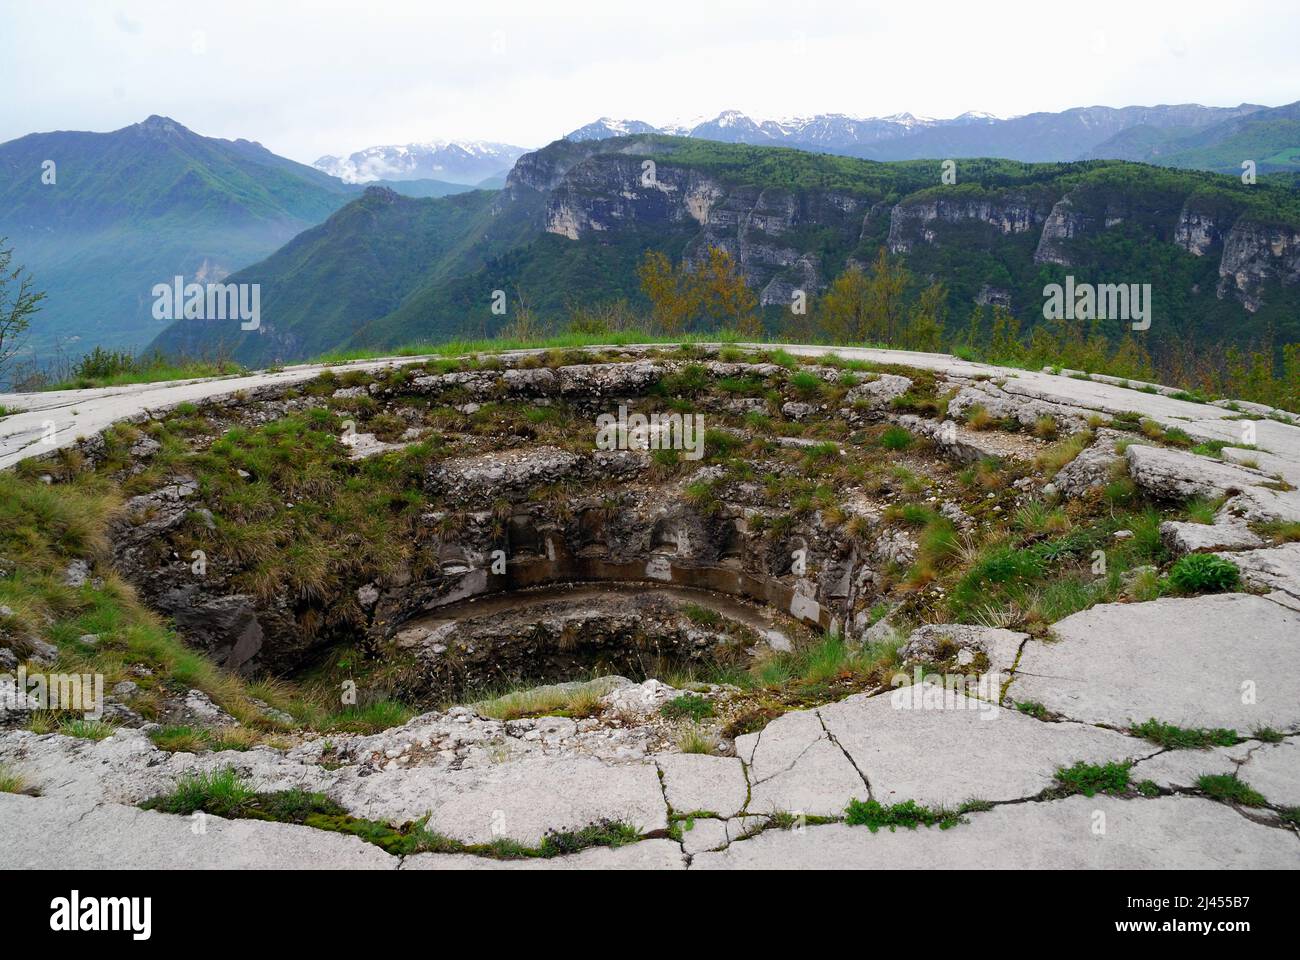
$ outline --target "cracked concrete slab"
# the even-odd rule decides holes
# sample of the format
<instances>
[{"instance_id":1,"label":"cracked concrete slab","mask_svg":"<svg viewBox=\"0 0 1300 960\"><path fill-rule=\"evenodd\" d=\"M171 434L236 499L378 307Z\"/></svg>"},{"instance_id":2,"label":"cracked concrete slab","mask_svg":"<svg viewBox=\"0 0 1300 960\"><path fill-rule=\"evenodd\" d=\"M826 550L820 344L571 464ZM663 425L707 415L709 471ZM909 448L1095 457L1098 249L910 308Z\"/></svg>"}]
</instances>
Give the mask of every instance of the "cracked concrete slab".
<instances>
[{"instance_id":1,"label":"cracked concrete slab","mask_svg":"<svg viewBox=\"0 0 1300 960\"><path fill-rule=\"evenodd\" d=\"M726 821L715 819L697 818L690 821L681 822L682 849L690 856L725 846L729 841Z\"/></svg>"},{"instance_id":2,"label":"cracked concrete slab","mask_svg":"<svg viewBox=\"0 0 1300 960\"><path fill-rule=\"evenodd\" d=\"M1232 775L1249 756L1252 748L1258 744L1243 743L1228 747L1220 747L1202 750L1169 750L1136 763L1131 772L1131 781L1135 783L1150 780L1160 787L1168 789L1189 789L1195 787L1197 779L1204 775Z\"/></svg>"},{"instance_id":3,"label":"cracked concrete slab","mask_svg":"<svg viewBox=\"0 0 1300 960\"><path fill-rule=\"evenodd\" d=\"M401 870L471 870L509 871L562 870L680 870L686 868L686 861L680 846L671 840L651 839L615 848L591 848L569 856L544 859L500 860L466 854L419 854L407 857L401 863Z\"/></svg>"},{"instance_id":4,"label":"cracked concrete slab","mask_svg":"<svg viewBox=\"0 0 1300 960\"><path fill-rule=\"evenodd\" d=\"M807 827L797 831L771 829L720 851L695 856L691 869L1249 869L1300 869L1300 838L1293 831L1254 823L1228 806L1205 799L1175 796L1145 799L1076 796L1052 802L1008 804L985 813L970 815L969 822L944 831L936 827L871 833L866 827L839 824Z\"/></svg>"},{"instance_id":5,"label":"cracked concrete slab","mask_svg":"<svg viewBox=\"0 0 1300 960\"><path fill-rule=\"evenodd\" d=\"M1300 807L1300 743L1289 740L1281 743L1261 745L1252 751L1247 761L1238 770L1238 776L1266 798L1272 804L1282 807Z\"/></svg>"},{"instance_id":6,"label":"cracked concrete slab","mask_svg":"<svg viewBox=\"0 0 1300 960\"><path fill-rule=\"evenodd\" d=\"M787 713L773 721L760 733L737 738L736 749L740 756L749 758L750 797L747 812L760 814L788 812L819 816L841 816L849 798L867 799L868 791L863 779L841 749L831 741L816 712L811 710Z\"/></svg>"},{"instance_id":7,"label":"cracked concrete slab","mask_svg":"<svg viewBox=\"0 0 1300 960\"><path fill-rule=\"evenodd\" d=\"M1244 731L1267 726L1286 732L1300 728L1300 614L1265 599L1247 594L1222 594L1183 599L1166 598L1147 603L1099 605L1058 622L1053 629L1059 640L1026 643L1009 695L1017 701L1038 701L1051 711L1074 720L1120 727L1152 718L1184 727L1226 727Z\"/></svg>"},{"instance_id":8,"label":"cracked concrete slab","mask_svg":"<svg viewBox=\"0 0 1300 960\"><path fill-rule=\"evenodd\" d=\"M0 867L42 869L55 865L62 869L395 869L398 861L379 848L354 837L297 825L249 820L226 820L213 816L181 817L111 803L76 804L53 798L0 794Z\"/></svg>"},{"instance_id":9,"label":"cracked concrete slab","mask_svg":"<svg viewBox=\"0 0 1300 960\"><path fill-rule=\"evenodd\" d=\"M488 767L459 770L419 767L378 772L364 777L350 767L326 791L353 815L400 824L429 815L428 829L467 843L487 843L502 836L531 846L540 843L547 831L575 830L602 819L626 821L644 833L667 828L667 812L656 768L649 762L614 764L583 758L548 758L510 761Z\"/></svg>"},{"instance_id":10,"label":"cracked concrete slab","mask_svg":"<svg viewBox=\"0 0 1300 960\"><path fill-rule=\"evenodd\" d=\"M966 800L1006 801L1032 796L1053 785L1057 769L1079 762L1104 763L1153 754L1158 748L1135 738L1082 724L1044 722L930 683L872 696L855 696L819 709L826 728L871 783L872 798L884 804L910 800L932 807L955 807Z\"/></svg>"},{"instance_id":11,"label":"cracked concrete slab","mask_svg":"<svg viewBox=\"0 0 1300 960\"><path fill-rule=\"evenodd\" d=\"M702 811L709 811L725 819L734 816L744 808L748 792L748 787L741 762L738 758L719 757L696 754L658 754L654 759L662 773L665 798L674 812L680 814Z\"/></svg>"}]
</instances>

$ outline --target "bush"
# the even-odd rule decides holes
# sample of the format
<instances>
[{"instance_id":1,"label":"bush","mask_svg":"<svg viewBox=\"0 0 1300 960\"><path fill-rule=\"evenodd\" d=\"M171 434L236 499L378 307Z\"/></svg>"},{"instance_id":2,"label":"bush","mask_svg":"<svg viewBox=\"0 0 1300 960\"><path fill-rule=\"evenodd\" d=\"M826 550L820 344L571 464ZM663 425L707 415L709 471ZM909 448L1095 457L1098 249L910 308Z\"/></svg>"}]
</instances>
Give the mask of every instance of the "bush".
<instances>
[{"instance_id":1,"label":"bush","mask_svg":"<svg viewBox=\"0 0 1300 960\"><path fill-rule=\"evenodd\" d=\"M1234 563L1211 554L1190 554L1177 560L1169 571L1169 580L1176 589L1184 593L1223 592L1237 588L1240 583L1240 570Z\"/></svg>"},{"instance_id":2,"label":"bush","mask_svg":"<svg viewBox=\"0 0 1300 960\"><path fill-rule=\"evenodd\" d=\"M897 426L891 426L885 430L880 439L880 443L885 449L899 451L903 450L910 446L913 441L913 435L904 428Z\"/></svg>"}]
</instances>

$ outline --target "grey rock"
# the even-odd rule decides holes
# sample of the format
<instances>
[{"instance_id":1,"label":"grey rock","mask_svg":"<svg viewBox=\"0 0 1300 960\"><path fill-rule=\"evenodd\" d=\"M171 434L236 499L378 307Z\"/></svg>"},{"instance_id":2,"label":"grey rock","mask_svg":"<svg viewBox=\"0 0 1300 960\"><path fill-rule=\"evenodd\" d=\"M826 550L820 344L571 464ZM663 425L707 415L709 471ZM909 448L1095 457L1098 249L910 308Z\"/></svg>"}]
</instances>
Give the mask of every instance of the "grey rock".
<instances>
[{"instance_id":1,"label":"grey rock","mask_svg":"<svg viewBox=\"0 0 1300 960\"><path fill-rule=\"evenodd\" d=\"M1051 711L1079 721L1122 727L1151 718L1185 727L1224 727L1245 730L1266 726L1285 731L1300 727L1300 614L1262 598L1243 594L1223 594L1184 599L1165 598L1147 603L1099 605L1056 623L1054 643L1032 640L1025 645L1009 695L1017 701L1038 701Z\"/></svg>"},{"instance_id":2,"label":"grey rock","mask_svg":"<svg viewBox=\"0 0 1300 960\"><path fill-rule=\"evenodd\" d=\"M1118 431L1103 428L1098 430L1092 443L1061 469L1052 479L1052 485L1058 494L1076 499L1101 490L1111 481L1115 466L1122 458L1115 450L1115 444L1126 436Z\"/></svg>"},{"instance_id":3,"label":"grey rock","mask_svg":"<svg viewBox=\"0 0 1300 960\"><path fill-rule=\"evenodd\" d=\"M78 588L84 585L89 579L90 568L86 561L78 559L70 562L63 576L65 584L74 588Z\"/></svg>"},{"instance_id":4,"label":"grey rock","mask_svg":"<svg viewBox=\"0 0 1300 960\"><path fill-rule=\"evenodd\" d=\"M1238 566L1245 581L1252 586L1278 591L1300 600L1300 542L1293 542L1274 547L1220 555Z\"/></svg>"},{"instance_id":5,"label":"grey rock","mask_svg":"<svg viewBox=\"0 0 1300 960\"><path fill-rule=\"evenodd\" d=\"M1176 555L1216 550L1239 550L1262 546L1264 541L1252 532L1244 522L1232 517L1224 517L1211 524L1203 524L1191 522L1165 521L1160 526L1161 539L1169 550Z\"/></svg>"}]
</instances>

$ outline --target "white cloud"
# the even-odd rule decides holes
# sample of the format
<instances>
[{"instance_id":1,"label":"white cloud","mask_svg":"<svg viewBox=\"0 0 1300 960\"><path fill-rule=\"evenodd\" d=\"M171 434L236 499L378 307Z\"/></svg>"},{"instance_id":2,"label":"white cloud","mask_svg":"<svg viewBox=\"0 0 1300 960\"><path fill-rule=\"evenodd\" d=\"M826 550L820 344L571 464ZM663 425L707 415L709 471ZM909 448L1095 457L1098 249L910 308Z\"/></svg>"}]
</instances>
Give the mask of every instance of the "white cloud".
<instances>
[{"instance_id":1,"label":"white cloud","mask_svg":"<svg viewBox=\"0 0 1300 960\"><path fill-rule=\"evenodd\" d=\"M1293 56L1300 18L1293 0L1263 0L1245 7L1207 2L1134 3L1130 0L1096 0L1085 8L1014 0L992 5L932 0L925 3L658 0L614 5L605 0L554 0L550 3L484 0L458 11L422 0L371 3L362 14L352 0L303 3L228 0L217 17L209 3L133 0L112 4L75 0L57 5L21 0L8 4L0 37L0 82L24 95L10 99L0 120L0 141L40 129L113 129L161 112L207 135L252 138L304 162L378 144L469 137L537 146L603 114L659 123L736 108L761 118L836 112L860 115L913 114L946 117L975 109L1005 116L1091 104L1289 102L1300 92L1300 59ZM204 53L193 52L194 30L204 31Z\"/></svg>"}]
</instances>

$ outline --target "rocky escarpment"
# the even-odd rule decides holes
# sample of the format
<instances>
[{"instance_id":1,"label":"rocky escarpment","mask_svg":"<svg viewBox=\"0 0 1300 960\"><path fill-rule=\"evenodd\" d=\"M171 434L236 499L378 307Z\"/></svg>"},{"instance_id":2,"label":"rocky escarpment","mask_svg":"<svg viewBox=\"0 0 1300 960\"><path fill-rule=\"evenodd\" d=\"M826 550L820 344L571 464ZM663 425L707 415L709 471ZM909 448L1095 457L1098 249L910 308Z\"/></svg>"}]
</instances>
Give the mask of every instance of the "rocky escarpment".
<instances>
[{"instance_id":1,"label":"rocky escarpment","mask_svg":"<svg viewBox=\"0 0 1300 960\"><path fill-rule=\"evenodd\" d=\"M688 263L703 261L712 245L730 253L764 305L788 306L796 289L813 295L824 287L829 267L800 234L833 232L840 247L856 245L869 204L862 198L843 191L805 191L730 184L716 176L672 164L670 156L651 160L614 154L598 154L568 168L546 197L546 231L573 240L624 230L665 229L689 237L685 254Z\"/></svg>"},{"instance_id":2,"label":"rocky escarpment","mask_svg":"<svg viewBox=\"0 0 1300 960\"><path fill-rule=\"evenodd\" d=\"M917 244L939 245L944 242L943 227L967 223L984 224L1003 235L1013 235L1045 229L1051 203L1042 197L1009 190L1004 195L949 199L929 193L901 202L892 208L888 241L890 252L904 254L911 252Z\"/></svg>"},{"instance_id":3,"label":"rocky escarpment","mask_svg":"<svg viewBox=\"0 0 1300 960\"><path fill-rule=\"evenodd\" d=\"M1236 296L1250 312L1257 311L1263 304L1261 292L1267 282L1277 282L1284 285L1300 284L1300 233L1292 228L1249 221L1237 221L1225 239L1219 268L1221 297L1226 291Z\"/></svg>"}]
</instances>

